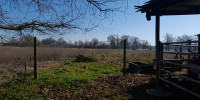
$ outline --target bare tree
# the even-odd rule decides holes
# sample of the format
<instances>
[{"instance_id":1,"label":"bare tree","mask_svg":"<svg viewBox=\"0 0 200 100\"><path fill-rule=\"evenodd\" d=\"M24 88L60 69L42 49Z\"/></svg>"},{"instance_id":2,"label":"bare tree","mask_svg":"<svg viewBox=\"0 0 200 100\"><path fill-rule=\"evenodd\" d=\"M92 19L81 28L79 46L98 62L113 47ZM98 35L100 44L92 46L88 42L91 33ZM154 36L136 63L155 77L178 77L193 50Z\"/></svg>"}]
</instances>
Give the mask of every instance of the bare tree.
<instances>
[{"instance_id":1,"label":"bare tree","mask_svg":"<svg viewBox=\"0 0 200 100\"><path fill-rule=\"evenodd\" d=\"M71 40L70 39L67 43L67 47L66 45L67 48L72 48L73 46L73 44Z\"/></svg>"},{"instance_id":2,"label":"bare tree","mask_svg":"<svg viewBox=\"0 0 200 100\"><path fill-rule=\"evenodd\" d=\"M19 43L19 42L16 38L9 38L8 43L9 46L15 46L13 45L17 46Z\"/></svg>"},{"instance_id":3,"label":"bare tree","mask_svg":"<svg viewBox=\"0 0 200 100\"><path fill-rule=\"evenodd\" d=\"M144 40L141 41L141 48L142 46L143 50L146 50L147 49L149 45L148 41Z\"/></svg>"},{"instance_id":4,"label":"bare tree","mask_svg":"<svg viewBox=\"0 0 200 100\"><path fill-rule=\"evenodd\" d=\"M164 37L166 43L169 43L174 41L174 39L173 34L166 33ZM170 50L170 46L168 44L166 47L166 51L169 51Z\"/></svg>"},{"instance_id":5,"label":"bare tree","mask_svg":"<svg viewBox=\"0 0 200 100\"><path fill-rule=\"evenodd\" d=\"M116 48L117 44L116 39L116 35L112 34L110 34L107 38L107 42L108 42L111 48Z\"/></svg>"},{"instance_id":6,"label":"bare tree","mask_svg":"<svg viewBox=\"0 0 200 100\"><path fill-rule=\"evenodd\" d=\"M56 40L52 38L45 38L47 39L42 39L41 42L42 45L49 46L55 46L56 44Z\"/></svg>"},{"instance_id":7,"label":"bare tree","mask_svg":"<svg viewBox=\"0 0 200 100\"><path fill-rule=\"evenodd\" d=\"M105 19L111 13L119 10L120 6L122 0L1 0L0 3L0 29L17 31L18 36L19 35L23 34L34 33L32 34L38 33L46 35L49 34L64 34L66 30L72 30L77 29L81 30L88 31L96 27L100 24L101 20Z\"/></svg>"},{"instance_id":8,"label":"bare tree","mask_svg":"<svg viewBox=\"0 0 200 100\"><path fill-rule=\"evenodd\" d=\"M98 48L108 48L108 46L105 41L100 41L99 44Z\"/></svg>"},{"instance_id":9,"label":"bare tree","mask_svg":"<svg viewBox=\"0 0 200 100\"><path fill-rule=\"evenodd\" d=\"M89 48L90 47L89 43L90 42L86 40L84 43L84 48Z\"/></svg>"},{"instance_id":10,"label":"bare tree","mask_svg":"<svg viewBox=\"0 0 200 100\"><path fill-rule=\"evenodd\" d=\"M84 42L80 40L78 40L78 42L79 48L83 48L84 46Z\"/></svg>"},{"instance_id":11,"label":"bare tree","mask_svg":"<svg viewBox=\"0 0 200 100\"><path fill-rule=\"evenodd\" d=\"M98 46L99 42L97 38L93 38L91 41L93 49L94 48L96 48Z\"/></svg>"},{"instance_id":12,"label":"bare tree","mask_svg":"<svg viewBox=\"0 0 200 100\"><path fill-rule=\"evenodd\" d=\"M125 35L121 36L121 40L120 43L122 48L124 44L124 40L126 40L127 47L129 47L130 43L130 36L128 35Z\"/></svg>"},{"instance_id":13,"label":"bare tree","mask_svg":"<svg viewBox=\"0 0 200 100\"><path fill-rule=\"evenodd\" d=\"M77 41L74 41L73 47L77 48L79 44L78 43Z\"/></svg>"},{"instance_id":14,"label":"bare tree","mask_svg":"<svg viewBox=\"0 0 200 100\"><path fill-rule=\"evenodd\" d=\"M193 36L185 35L181 35L183 36L178 36L176 39L176 41L181 42L187 41L191 40L191 41L195 39L195 37Z\"/></svg>"},{"instance_id":15,"label":"bare tree","mask_svg":"<svg viewBox=\"0 0 200 100\"><path fill-rule=\"evenodd\" d=\"M118 36L117 34L116 37L116 45L119 50L120 46L120 43L121 41L119 37Z\"/></svg>"},{"instance_id":16,"label":"bare tree","mask_svg":"<svg viewBox=\"0 0 200 100\"><path fill-rule=\"evenodd\" d=\"M164 37L165 41L165 42L170 43L168 42L173 42L174 40L173 34L166 33Z\"/></svg>"},{"instance_id":17,"label":"bare tree","mask_svg":"<svg viewBox=\"0 0 200 100\"><path fill-rule=\"evenodd\" d=\"M130 45L131 45L133 50L137 50L139 47L141 43L140 44L140 39L137 37L131 37L130 40Z\"/></svg>"},{"instance_id":18,"label":"bare tree","mask_svg":"<svg viewBox=\"0 0 200 100\"><path fill-rule=\"evenodd\" d=\"M66 47L67 43L63 38L59 38L56 42L56 46L62 47Z\"/></svg>"}]
</instances>

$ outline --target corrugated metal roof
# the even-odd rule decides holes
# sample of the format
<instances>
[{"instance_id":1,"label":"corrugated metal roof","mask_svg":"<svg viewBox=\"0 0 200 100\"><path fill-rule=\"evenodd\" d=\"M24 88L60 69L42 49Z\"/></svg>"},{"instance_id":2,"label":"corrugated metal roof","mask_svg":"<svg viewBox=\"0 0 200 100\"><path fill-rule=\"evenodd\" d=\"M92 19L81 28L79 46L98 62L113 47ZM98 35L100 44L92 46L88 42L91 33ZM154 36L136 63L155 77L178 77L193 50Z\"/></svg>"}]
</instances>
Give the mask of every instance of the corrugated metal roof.
<instances>
[{"instance_id":1,"label":"corrugated metal roof","mask_svg":"<svg viewBox=\"0 0 200 100\"><path fill-rule=\"evenodd\" d=\"M200 0L151 0L145 3L143 4L145 5L139 6L135 6L135 8L139 10L136 10L139 12L140 11L147 14L147 18L149 16L161 15L159 16L166 15L178 15L195 14L200 14Z\"/></svg>"}]
</instances>

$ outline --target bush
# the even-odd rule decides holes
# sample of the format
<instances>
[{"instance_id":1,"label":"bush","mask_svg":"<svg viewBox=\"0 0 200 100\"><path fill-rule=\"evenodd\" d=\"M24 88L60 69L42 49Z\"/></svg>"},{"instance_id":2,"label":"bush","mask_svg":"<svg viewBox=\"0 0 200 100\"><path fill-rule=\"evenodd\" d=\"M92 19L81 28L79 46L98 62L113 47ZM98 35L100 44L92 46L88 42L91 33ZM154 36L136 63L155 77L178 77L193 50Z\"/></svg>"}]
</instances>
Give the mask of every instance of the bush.
<instances>
[{"instance_id":1,"label":"bush","mask_svg":"<svg viewBox=\"0 0 200 100\"><path fill-rule=\"evenodd\" d=\"M87 57L86 57L82 55L78 55L74 61L72 62L79 62L77 63L84 62L95 62L97 60Z\"/></svg>"}]
</instances>

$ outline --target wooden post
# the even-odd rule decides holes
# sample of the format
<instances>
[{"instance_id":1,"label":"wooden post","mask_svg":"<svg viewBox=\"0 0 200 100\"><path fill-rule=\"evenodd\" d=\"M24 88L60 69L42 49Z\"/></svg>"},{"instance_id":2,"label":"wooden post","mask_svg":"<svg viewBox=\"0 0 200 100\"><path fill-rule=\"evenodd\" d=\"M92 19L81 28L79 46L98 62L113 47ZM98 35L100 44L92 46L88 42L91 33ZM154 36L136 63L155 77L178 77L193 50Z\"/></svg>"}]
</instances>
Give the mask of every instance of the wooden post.
<instances>
[{"instance_id":1,"label":"wooden post","mask_svg":"<svg viewBox=\"0 0 200 100\"><path fill-rule=\"evenodd\" d=\"M35 36L34 39L34 79L37 79L37 41Z\"/></svg>"},{"instance_id":2,"label":"wooden post","mask_svg":"<svg viewBox=\"0 0 200 100\"><path fill-rule=\"evenodd\" d=\"M200 34L196 35L198 36L198 54L200 54ZM200 56L198 56L198 62L200 62Z\"/></svg>"},{"instance_id":3,"label":"wooden post","mask_svg":"<svg viewBox=\"0 0 200 100\"><path fill-rule=\"evenodd\" d=\"M159 70L162 69L163 69L163 62L160 61L163 60L163 44L160 40L159 42L159 50L160 48L159 53L160 57L159 58ZM163 77L164 76L160 73L159 72L159 77ZM168 45L168 48L169 48L170 45ZM170 49L168 49L168 50L169 50Z\"/></svg>"},{"instance_id":4,"label":"wooden post","mask_svg":"<svg viewBox=\"0 0 200 100\"><path fill-rule=\"evenodd\" d=\"M163 60L163 44L160 40L159 44L160 42L160 60Z\"/></svg>"},{"instance_id":5,"label":"wooden post","mask_svg":"<svg viewBox=\"0 0 200 100\"><path fill-rule=\"evenodd\" d=\"M191 45L190 47L191 43L191 40L189 40L188 43L188 53L192 52L191 51ZM188 60L190 60L190 55L188 55Z\"/></svg>"},{"instance_id":6,"label":"wooden post","mask_svg":"<svg viewBox=\"0 0 200 100\"><path fill-rule=\"evenodd\" d=\"M175 48L175 52L176 54L175 59L178 59L177 48L176 46Z\"/></svg>"},{"instance_id":7,"label":"wooden post","mask_svg":"<svg viewBox=\"0 0 200 100\"><path fill-rule=\"evenodd\" d=\"M25 65L24 72L25 80L26 78L26 62L23 64Z\"/></svg>"},{"instance_id":8,"label":"wooden post","mask_svg":"<svg viewBox=\"0 0 200 100\"><path fill-rule=\"evenodd\" d=\"M124 40L124 51L123 64L123 70L124 68L123 72L124 77L126 73L126 40Z\"/></svg>"},{"instance_id":9,"label":"wooden post","mask_svg":"<svg viewBox=\"0 0 200 100\"><path fill-rule=\"evenodd\" d=\"M182 46L180 46L180 51L178 52L182 53ZM182 61L182 54L180 54L180 58Z\"/></svg>"},{"instance_id":10,"label":"wooden post","mask_svg":"<svg viewBox=\"0 0 200 100\"><path fill-rule=\"evenodd\" d=\"M157 89L161 86L159 85L160 83L160 79L159 81L160 75L159 69L160 71L159 67L159 63L160 59L159 61L160 55L160 49L159 45L160 35L160 16L158 15L156 15L156 30L155 34L156 44L156 89Z\"/></svg>"}]
</instances>

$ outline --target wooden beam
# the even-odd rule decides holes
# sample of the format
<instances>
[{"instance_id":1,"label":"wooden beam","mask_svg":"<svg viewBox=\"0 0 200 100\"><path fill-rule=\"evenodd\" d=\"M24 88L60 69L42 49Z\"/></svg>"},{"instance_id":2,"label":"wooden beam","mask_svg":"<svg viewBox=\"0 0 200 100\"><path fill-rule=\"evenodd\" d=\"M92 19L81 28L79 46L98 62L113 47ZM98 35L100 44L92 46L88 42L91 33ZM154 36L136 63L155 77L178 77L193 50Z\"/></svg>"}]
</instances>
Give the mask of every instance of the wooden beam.
<instances>
[{"instance_id":1,"label":"wooden beam","mask_svg":"<svg viewBox=\"0 0 200 100\"><path fill-rule=\"evenodd\" d=\"M155 34L156 48L156 88L157 88L161 87L159 86L160 82L160 78L159 80L160 76L159 69L160 71L159 67L160 53L159 40L160 42L160 17L158 14L156 17L156 27L155 31L156 29Z\"/></svg>"},{"instance_id":2,"label":"wooden beam","mask_svg":"<svg viewBox=\"0 0 200 100\"><path fill-rule=\"evenodd\" d=\"M170 10L159 10L155 11L157 10L152 10L149 15L151 16L162 15L160 16L165 15L189 15L196 14L200 14L200 11L198 10L172 10L174 11Z\"/></svg>"}]
</instances>

